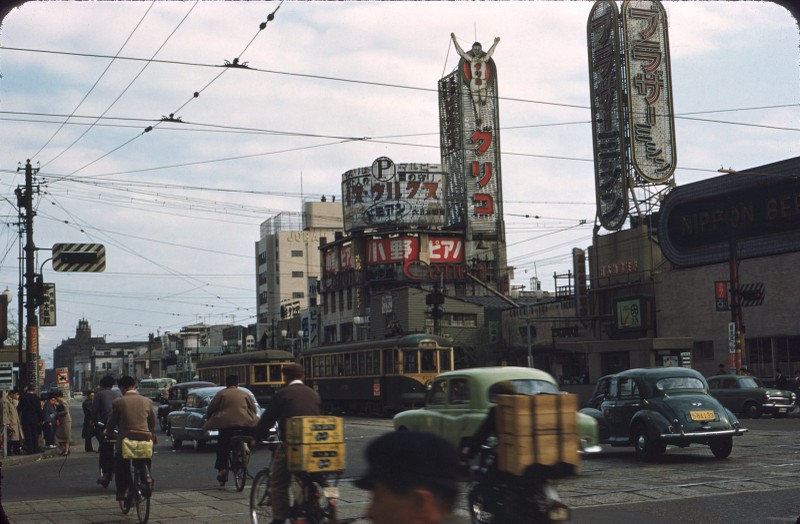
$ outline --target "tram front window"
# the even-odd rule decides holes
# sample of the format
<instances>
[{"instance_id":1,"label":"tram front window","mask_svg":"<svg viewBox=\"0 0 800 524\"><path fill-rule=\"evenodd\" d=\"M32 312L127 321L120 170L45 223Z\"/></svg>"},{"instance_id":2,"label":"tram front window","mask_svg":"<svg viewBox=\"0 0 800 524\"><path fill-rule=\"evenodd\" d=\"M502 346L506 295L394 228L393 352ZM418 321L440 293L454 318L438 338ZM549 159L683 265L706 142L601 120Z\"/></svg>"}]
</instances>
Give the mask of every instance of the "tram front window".
<instances>
[{"instance_id":1,"label":"tram front window","mask_svg":"<svg viewBox=\"0 0 800 524\"><path fill-rule=\"evenodd\" d=\"M414 374L419 373L418 358L418 350L407 350L403 352L403 372L406 374Z\"/></svg>"},{"instance_id":2,"label":"tram front window","mask_svg":"<svg viewBox=\"0 0 800 524\"><path fill-rule=\"evenodd\" d=\"M421 366L421 370L423 373L428 372L436 372L437 368L435 360L435 355L434 351L427 350L429 351L422 351Z\"/></svg>"}]
</instances>

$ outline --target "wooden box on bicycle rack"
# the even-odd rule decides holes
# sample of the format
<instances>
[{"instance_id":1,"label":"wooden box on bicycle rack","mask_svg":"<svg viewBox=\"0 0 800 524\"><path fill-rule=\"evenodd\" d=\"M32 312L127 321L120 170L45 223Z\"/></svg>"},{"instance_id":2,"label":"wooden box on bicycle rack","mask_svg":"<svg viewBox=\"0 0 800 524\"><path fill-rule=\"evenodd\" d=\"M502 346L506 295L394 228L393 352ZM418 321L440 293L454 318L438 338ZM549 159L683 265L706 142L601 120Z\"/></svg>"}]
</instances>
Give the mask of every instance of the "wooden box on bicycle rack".
<instances>
[{"instance_id":1,"label":"wooden box on bicycle rack","mask_svg":"<svg viewBox=\"0 0 800 524\"><path fill-rule=\"evenodd\" d=\"M306 444L287 444L287 465L289 470L293 472L324 472L343 471L345 468L345 446L343 442L336 443Z\"/></svg>"},{"instance_id":2,"label":"wooden box on bicycle rack","mask_svg":"<svg viewBox=\"0 0 800 524\"><path fill-rule=\"evenodd\" d=\"M344 442L343 420L341 417L325 416L304 416L302 417L292 417L287 420L286 437L286 443L290 445L299 444L307 444L340 443Z\"/></svg>"}]
</instances>

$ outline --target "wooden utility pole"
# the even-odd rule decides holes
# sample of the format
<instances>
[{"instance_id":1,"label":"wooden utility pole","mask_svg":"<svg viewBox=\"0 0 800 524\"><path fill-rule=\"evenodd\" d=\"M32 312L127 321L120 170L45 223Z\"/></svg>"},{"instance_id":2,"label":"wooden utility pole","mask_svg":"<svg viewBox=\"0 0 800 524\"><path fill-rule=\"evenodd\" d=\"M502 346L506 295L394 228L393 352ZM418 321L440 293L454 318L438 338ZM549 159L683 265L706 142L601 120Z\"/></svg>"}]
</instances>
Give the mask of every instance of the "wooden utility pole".
<instances>
[{"instance_id":1,"label":"wooden utility pole","mask_svg":"<svg viewBox=\"0 0 800 524\"><path fill-rule=\"evenodd\" d=\"M39 390L38 375L38 321L36 309L41 296L36 285L37 279L35 254L36 256L36 248L33 238L33 221L35 214L33 207L33 175L38 172L39 168L34 169L28 159L24 168L25 172L25 186L17 189L18 204L21 213L24 209L25 243L24 248L25 269L24 273L25 281L24 285L26 294L25 302L26 318L25 341L26 351L25 362L20 362L20 376L25 378L27 384L34 384ZM22 295L18 299L22 301Z\"/></svg>"}]
</instances>

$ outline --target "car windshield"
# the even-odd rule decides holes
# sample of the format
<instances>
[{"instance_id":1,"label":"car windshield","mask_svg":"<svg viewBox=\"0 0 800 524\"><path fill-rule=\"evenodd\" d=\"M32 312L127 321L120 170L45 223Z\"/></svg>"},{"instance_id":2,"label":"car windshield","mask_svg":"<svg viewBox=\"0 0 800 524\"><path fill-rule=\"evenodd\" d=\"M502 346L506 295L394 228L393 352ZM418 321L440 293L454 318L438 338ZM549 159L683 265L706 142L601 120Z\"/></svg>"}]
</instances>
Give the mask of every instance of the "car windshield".
<instances>
[{"instance_id":1,"label":"car windshield","mask_svg":"<svg viewBox=\"0 0 800 524\"><path fill-rule=\"evenodd\" d=\"M740 386L742 388L756 388L765 387L758 380L753 377L746 377L739 380Z\"/></svg>"},{"instance_id":2,"label":"car windshield","mask_svg":"<svg viewBox=\"0 0 800 524\"><path fill-rule=\"evenodd\" d=\"M703 382L699 379L695 377L667 377L658 380L656 383L656 387L661 391L690 390L698 390L703 391L705 390Z\"/></svg>"},{"instance_id":3,"label":"car windshield","mask_svg":"<svg viewBox=\"0 0 800 524\"><path fill-rule=\"evenodd\" d=\"M530 379L517 379L511 381L514 385L516 393L521 394L554 393L561 393L556 384L544 380ZM491 388L490 386L488 393L490 402L495 402L496 388L497 384L494 384Z\"/></svg>"}]
</instances>

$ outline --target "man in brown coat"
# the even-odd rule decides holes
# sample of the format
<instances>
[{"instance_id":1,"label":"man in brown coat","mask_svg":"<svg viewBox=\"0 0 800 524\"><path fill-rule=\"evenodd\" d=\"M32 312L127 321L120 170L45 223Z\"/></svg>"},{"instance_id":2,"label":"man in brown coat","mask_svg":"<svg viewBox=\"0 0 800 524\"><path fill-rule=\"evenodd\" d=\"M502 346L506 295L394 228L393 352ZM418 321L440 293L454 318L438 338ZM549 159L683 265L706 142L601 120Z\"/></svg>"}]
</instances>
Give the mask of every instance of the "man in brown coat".
<instances>
[{"instance_id":1,"label":"man in brown coat","mask_svg":"<svg viewBox=\"0 0 800 524\"><path fill-rule=\"evenodd\" d=\"M248 435L252 436L259 420L257 408L253 397L243 390L238 388L238 376L230 375L226 377L226 388L218 392L209 404L207 411L207 422L203 425L203 430L219 430L215 467L218 471L217 480L223 485L227 480L228 454L231 438L236 434Z\"/></svg>"},{"instance_id":2,"label":"man in brown coat","mask_svg":"<svg viewBox=\"0 0 800 524\"><path fill-rule=\"evenodd\" d=\"M303 368L300 364L290 364L283 367L282 372L286 386L277 392L261 417L256 430L256 440L260 441L266 438L270 429L277 423L281 440L283 444L276 449L274 453L269 485L273 514L272 524L283 524L288 516L289 506L288 490L290 483L291 475L288 469L285 443L286 439L286 420L291 417L302 416L321 416L321 400L318 394L314 390L303 383L305 376Z\"/></svg>"},{"instance_id":3,"label":"man in brown coat","mask_svg":"<svg viewBox=\"0 0 800 524\"><path fill-rule=\"evenodd\" d=\"M113 400L111 413L109 416L106 431L112 431L116 426L119 431L116 438L115 461L115 479L117 500L124 500L126 492L132 483L130 460L122 458L122 440L133 432L142 433L150 433L152 439L155 443L157 439L155 434L156 420L152 401L148 398L140 395L136 389L136 382L134 378L129 376L124 376L117 380L122 396ZM147 476L143 481L152 487L152 477ZM148 471L150 471L151 459L145 459Z\"/></svg>"}]
</instances>

